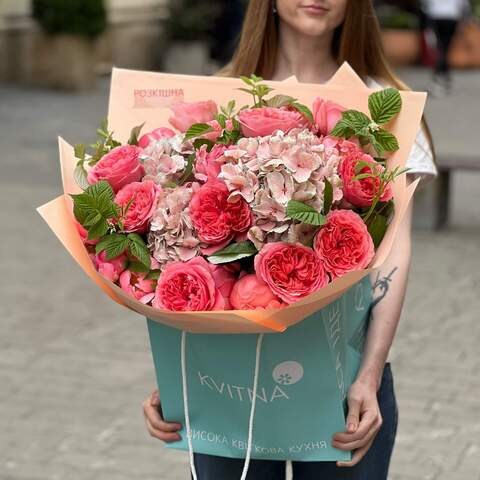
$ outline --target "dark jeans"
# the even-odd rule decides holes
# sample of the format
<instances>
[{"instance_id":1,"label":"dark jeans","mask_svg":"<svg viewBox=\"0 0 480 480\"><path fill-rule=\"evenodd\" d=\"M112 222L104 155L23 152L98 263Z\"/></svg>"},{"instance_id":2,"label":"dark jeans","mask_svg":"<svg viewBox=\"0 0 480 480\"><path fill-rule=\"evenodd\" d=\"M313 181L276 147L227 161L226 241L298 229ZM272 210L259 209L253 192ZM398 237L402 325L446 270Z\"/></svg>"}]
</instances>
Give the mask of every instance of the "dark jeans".
<instances>
[{"instance_id":1,"label":"dark jeans","mask_svg":"<svg viewBox=\"0 0 480 480\"><path fill-rule=\"evenodd\" d=\"M293 480L387 480L388 470L396 433L398 417L398 413L390 364L387 363L384 370L381 386L378 393L378 399L383 419L383 424L370 449L361 462L354 467L337 467L334 462L292 462ZM243 468L244 460L218 457L201 454L195 454L195 463L198 480L239 480ZM251 460L250 467L247 480L286 480L286 465L285 461Z\"/></svg>"},{"instance_id":2,"label":"dark jeans","mask_svg":"<svg viewBox=\"0 0 480 480\"><path fill-rule=\"evenodd\" d=\"M451 43L457 28L458 21L454 19L437 19L433 21L433 27L437 38L438 46L438 56L435 69L435 73L442 76L447 80L449 80L450 69L448 59L448 55Z\"/></svg>"}]
</instances>

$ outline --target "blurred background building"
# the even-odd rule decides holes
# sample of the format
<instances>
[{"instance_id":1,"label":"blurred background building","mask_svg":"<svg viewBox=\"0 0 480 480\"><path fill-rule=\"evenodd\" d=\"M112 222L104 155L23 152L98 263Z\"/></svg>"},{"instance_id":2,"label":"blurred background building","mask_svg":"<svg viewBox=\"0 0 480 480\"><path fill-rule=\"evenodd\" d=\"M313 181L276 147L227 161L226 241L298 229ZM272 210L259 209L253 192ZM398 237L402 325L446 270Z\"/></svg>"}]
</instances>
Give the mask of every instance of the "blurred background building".
<instances>
[{"instance_id":1,"label":"blurred background building","mask_svg":"<svg viewBox=\"0 0 480 480\"><path fill-rule=\"evenodd\" d=\"M0 81L74 89L92 88L95 75L108 73L112 65L129 68L173 71L183 73L211 73L230 58L240 28L246 0L3 0L0 4ZM383 30L384 44L387 55L395 66L421 64L429 67L435 62L436 48L435 35L419 0L376 0L376 7ZM462 21L453 41L450 53L450 63L455 68L469 68L480 67L480 0L472 0L471 14Z\"/></svg>"},{"instance_id":2,"label":"blurred background building","mask_svg":"<svg viewBox=\"0 0 480 480\"><path fill-rule=\"evenodd\" d=\"M4 232L0 254L3 280L0 291L0 426L0 479L5 480L123 480L140 479L185 480L188 465L184 454L167 450L147 436L141 415L141 401L154 388L155 378L145 325L142 319L110 302L79 270L34 209L61 192L56 136L60 135L72 143L88 143L107 110L111 66L181 73L210 74L227 61L234 49L247 0L0 0L0 144L1 148L0 213ZM413 262L405 308L392 353L401 420L390 480L479 480L480 424L477 401L480 394L480 325L477 314L480 309L480 161L478 149L480 98L480 0L473 0L470 13L462 19L449 52L454 82L449 96L429 96L426 113L436 147L440 178L416 193ZM382 26L385 50L400 75L414 90L430 90L437 43L430 23L416 1L375 1Z\"/></svg>"}]
</instances>

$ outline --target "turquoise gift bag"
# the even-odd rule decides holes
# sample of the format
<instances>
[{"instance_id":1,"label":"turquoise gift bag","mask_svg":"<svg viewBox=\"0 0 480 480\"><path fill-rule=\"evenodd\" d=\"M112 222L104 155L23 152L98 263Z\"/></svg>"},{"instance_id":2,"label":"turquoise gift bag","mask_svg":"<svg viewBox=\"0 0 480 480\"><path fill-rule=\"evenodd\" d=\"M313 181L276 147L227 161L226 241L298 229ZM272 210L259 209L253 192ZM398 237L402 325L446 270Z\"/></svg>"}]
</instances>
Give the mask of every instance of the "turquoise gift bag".
<instances>
[{"instance_id":1,"label":"turquoise gift bag","mask_svg":"<svg viewBox=\"0 0 480 480\"><path fill-rule=\"evenodd\" d=\"M350 453L331 448L331 438L334 433L345 429L346 394L358 371L372 303L372 289L370 280L367 276L334 302L282 333L262 334L191 334L148 320L148 328L164 416L168 421L180 421L183 426L181 441L166 445L170 448L189 450L200 453L228 457L302 461L327 461L350 460Z\"/></svg>"}]
</instances>

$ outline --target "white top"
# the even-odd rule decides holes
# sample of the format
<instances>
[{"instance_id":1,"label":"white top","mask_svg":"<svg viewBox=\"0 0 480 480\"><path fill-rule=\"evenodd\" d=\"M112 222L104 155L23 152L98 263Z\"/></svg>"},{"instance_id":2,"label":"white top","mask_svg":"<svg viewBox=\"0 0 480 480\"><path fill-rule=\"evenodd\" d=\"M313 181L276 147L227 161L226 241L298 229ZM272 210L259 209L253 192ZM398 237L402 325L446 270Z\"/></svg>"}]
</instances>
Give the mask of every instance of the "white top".
<instances>
[{"instance_id":1,"label":"white top","mask_svg":"<svg viewBox=\"0 0 480 480\"><path fill-rule=\"evenodd\" d=\"M426 135L423 128L421 127L418 132L415 142L411 150L405 166L409 169L408 174L412 175L416 178L421 177L420 183L423 184L432 179L438 174L437 168L434 162L432 150L430 146ZM374 89L379 89L384 88L382 85L373 79L369 78L367 81L367 87Z\"/></svg>"},{"instance_id":2,"label":"white top","mask_svg":"<svg viewBox=\"0 0 480 480\"><path fill-rule=\"evenodd\" d=\"M424 9L428 16L434 19L460 19L469 9L469 5L468 0L423 0L422 3Z\"/></svg>"}]
</instances>

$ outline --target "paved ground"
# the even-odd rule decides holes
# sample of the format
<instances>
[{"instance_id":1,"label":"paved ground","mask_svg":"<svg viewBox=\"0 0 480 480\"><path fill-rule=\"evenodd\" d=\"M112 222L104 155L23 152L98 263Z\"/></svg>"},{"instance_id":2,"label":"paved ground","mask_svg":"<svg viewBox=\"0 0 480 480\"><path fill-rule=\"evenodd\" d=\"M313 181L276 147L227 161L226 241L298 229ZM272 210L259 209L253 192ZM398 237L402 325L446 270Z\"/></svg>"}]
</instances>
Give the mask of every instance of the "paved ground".
<instances>
[{"instance_id":1,"label":"paved ground","mask_svg":"<svg viewBox=\"0 0 480 480\"><path fill-rule=\"evenodd\" d=\"M103 82L95 94L76 96L0 87L0 138L1 152L0 199L2 224L7 227L3 234L0 261L2 268L0 358L0 479L5 480L164 480L187 479L185 455L165 449L146 435L139 405L155 384L144 321L107 300L82 274L33 209L60 192L55 139L58 133L73 142L89 139L91 127L105 112L107 87ZM455 177L452 226L441 234L421 230L414 233L415 251L407 304L393 354L401 417L400 430L391 473L391 480L479 480L480 428L479 406L480 386L480 325L477 318L480 310L480 203L479 174L459 174ZM480 74L458 74L456 94L448 100L434 100L429 107L438 144L445 149L468 148L479 129L473 119L480 106L477 92ZM408 72L410 82L421 89L429 78L423 74ZM462 121L462 114L470 115L471 122ZM91 315L94 304L98 315Z\"/></svg>"}]
</instances>

